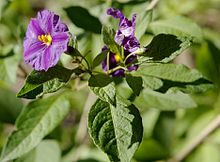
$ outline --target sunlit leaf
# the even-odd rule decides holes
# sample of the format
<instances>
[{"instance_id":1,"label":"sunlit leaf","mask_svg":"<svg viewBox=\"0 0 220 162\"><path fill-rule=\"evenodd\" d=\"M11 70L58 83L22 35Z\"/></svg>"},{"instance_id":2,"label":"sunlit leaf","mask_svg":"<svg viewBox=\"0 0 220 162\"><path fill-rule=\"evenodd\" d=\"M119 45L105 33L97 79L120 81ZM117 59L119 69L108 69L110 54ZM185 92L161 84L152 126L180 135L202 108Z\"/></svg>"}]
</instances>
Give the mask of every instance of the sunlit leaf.
<instances>
[{"instance_id":1,"label":"sunlit leaf","mask_svg":"<svg viewBox=\"0 0 220 162\"><path fill-rule=\"evenodd\" d=\"M189 95L178 91L177 92L173 92L165 93L165 94L150 90L151 89L145 89L141 91L140 96L135 99L134 104L138 107L142 108L143 109L152 108L156 108L160 110L164 110L169 111L179 109L194 108L197 106L195 102Z\"/></svg>"},{"instance_id":2,"label":"sunlit leaf","mask_svg":"<svg viewBox=\"0 0 220 162\"><path fill-rule=\"evenodd\" d=\"M114 83L111 83L107 81L107 82L111 84L107 84L107 86L106 83L102 81L100 82L101 81L97 81L96 85L97 83L100 85L96 86L92 86L90 87L93 92L102 100L112 104L115 105L116 100L115 99L116 95L116 91L115 88ZM91 83L91 78L90 81ZM104 84L105 86L103 86Z\"/></svg>"},{"instance_id":3,"label":"sunlit leaf","mask_svg":"<svg viewBox=\"0 0 220 162\"><path fill-rule=\"evenodd\" d=\"M120 161L129 162L139 145L142 139L143 129L141 117L137 108L133 105L126 105L122 99L117 99L116 107L103 101L98 99L91 109L89 113L88 123L89 125L89 130L90 134L94 141L96 145L104 151L108 156L111 161Z\"/></svg>"},{"instance_id":4,"label":"sunlit leaf","mask_svg":"<svg viewBox=\"0 0 220 162\"><path fill-rule=\"evenodd\" d=\"M96 75L92 75L89 80L89 86L92 87L104 87L106 86L114 80L108 75L104 74L98 74Z\"/></svg>"},{"instance_id":5,"label":"sunlit leaf","mask_svg":"<svg viewBox=\"0 0 220 162\"><path fill-rule=\"evenodd\" d=\"M136 36L138 40L144 35L152 19L152 10L148 11L145 10L140 13L138 13L136 23L136 31L135 36Z\"/></svg>"},{"instance_id":6,"label":"sunlit leaf","mask_svg":"<svg viewBox=\"0 0 220 162\"><path fill-rule=\"evenodd\" d=\"M115 31L109 27L105 26L103 26L102 31L102 37L105 44L109 48L111 52L118 54L122 53L121 52L121 50L118 44L114 41Z\"/></svg>"},{"instance_id":7,"label":"sunlit leaf","mask_svg":"<svg viewBox=\"0 0 220 162\"><path fill-rule=\"evenodd\" d=\"M142 84L143 84L142 78L140 77L133 76L129 74L126 74L126 80L130 88L132 89L135 94L136 95L138 96L143 88Z\"/></svg>"},{"instance_id":8,"label":"sunlit leaf","mask_svg":"<svg viewBox=\"0 0 220 162\"><path fill-rule=\"evenodd\" d=\"M102 52L96 56L93 61L93 68L101 64L104 59L106 58L107 54L107 52Z\"/></svg>"},{"instance_id":9,"label":"sunlit leaf","mask_svg":"<svg viewBox=\"0 0 220 162\"><path fill-rule=\"evenodd\" d=\"M152 58L152 60L166 63L171 61L172 60L180 54L187 48L190 46L190 39L186 38L182 38L181 40L175 36L174 35L164 34L158 34L160 35L156 35L147 47L147 51L145 55L148 57Z\"/></svg>"},{"instance_id":10,"label":"sunlit leaf","mask_svg":"<svg viewBox=\"0 0 220 162\"><path fill-rule=\"evenodd\" d=\"M10 136L8 140L3 149L1 156L0 161L5 162L19 157L23 155L31 150L38 145L43 138L50 132L62 121L69 111L69 103L67 99L63 93L62 95L58 95L49 97L44 99L36 100L28 104L20 115L16 122L16 129Z\"/></svg>"},{"instance_id":11,"label":"sunlit leaf","mask_svg":"<svg viewBox=\"0 0 220 162\"><path fill-rule=\"evenodd\" d=\"M4 81L3 82L11 84L16 82L16 73L18 65L19 60L17 55L12 55L12 56L2 59L0 59L0 72L1 70L0 77L0 81Z\"/></svg>"},{"instance_id":12,"label":"sunlit leaf","mask_svg":"<svg viewBox=\"0 0 220 162\"><path fill-rule=\"evenodd\" d=\"M171 17L167 19L154 21L150 24L150 28L153 32L154 34L158 34L162 33L175 35L179 37L185 37L185 36L189 37L193 37L193 40L197 42L202 40L203 35L202 32L201 28L192 20L182 16L174 16L176 17Z\"/></svg>"},{"instance_id":13,"label":"sunlit leaf","mask_svg":"<svg viewBox=\"0 0 220 162\"><path fill-rule=\"evenodd\" d=\"M36 98L38 96L48 93L54 92L61 88L67 82L74 71L75 70L70 70L58 65L54 67L49 69L47 72L43 71L32 71L27 78L26 81L24 85L17 95L17 97L32 99Z\"/></svg>"},{"instance_id":14,"label":"sunlit leaf","mask_svg":"<svg viewBox=\"0 0 220 162\"><path fill-rule=\"evenodd\" d=\"M43 140L37 147L20 158L14 161L17 162L31 162L60 162L61 152L60 148L57 142L53 140Z\"/></svg>"},{"instance_id":15,"label":"sunlit leaf","mask_svg":"<svg viewBox=\"0 0 220 162\"><path fill-rule=\"evenodd\" d=\"M154 64L149 64L140 66L140 69L136 72L139 74L146 76L150 76L166 80L174 81L178 82L182 82L186 83L189 82L193 82L204 77L201 73L194 69L190 69L184 65L180 64L158 64L152 63Z\"/></svg>"}]
</instances>

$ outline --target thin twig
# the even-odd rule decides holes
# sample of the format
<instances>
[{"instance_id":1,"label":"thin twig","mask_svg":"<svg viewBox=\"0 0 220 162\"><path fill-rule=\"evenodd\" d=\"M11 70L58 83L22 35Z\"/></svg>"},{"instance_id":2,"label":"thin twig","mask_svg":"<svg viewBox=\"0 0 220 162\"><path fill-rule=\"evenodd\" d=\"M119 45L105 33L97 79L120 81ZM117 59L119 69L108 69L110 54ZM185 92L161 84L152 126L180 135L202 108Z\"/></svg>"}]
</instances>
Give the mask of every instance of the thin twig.
<instances>
[{"instance_id":1,"label":"thin twig","mask_svg":"<svg viewBox=\"0 0 220 162\"><path fill-rule=\"evenodd\" d=\"M148 11L154 8L156 8L154 7L158 4L159 0L152 0L148 6L147 6L146 10Z\"/></svg>"},{"instance_id":2,"label":"thin twig","mask_svg":"<svg viewBox=\"0 0 220 162\"><path fill-rule=\"evenodd\" d=\"M88 113L92 105L95 101L96 97L95 96L92 92L89 92L87 99L85 103L85 104L82 115L81 116L80 122L78 128L75 139L75 141L77 145L82 144L85 139L87 135L87 119ZM76 151L74 156L72 160L72 162L74 162L78 161L78 160L80 156L81 151L80 148L79 150L80 146Z\"/></svg>"},{"instance_id":3,"label":"thin twig","mask_svg":"<svg viewBox=\"0 0 220 162\"><path fill-rule=\"evenodd\" d=\"M199 135L195 137L196 138L191 141L191 142L172 158L167 162L180 162L186 158L193 150L205 140L208 136L209 135L220 126L220 115L219 115L217 116L209 123L207 127L203 129Z\"/></svg>"},{"instance_id":4,"label":"thin twig","mask_svg":"<svg viewBox=\"0 0 220 162\"><path fill-rule=\"evenodd\" d=\"M82 115L81 116L81 117L78 129L77 131L75 141L76 139L76 143L82 143L84 140L87 134L87 116L90 109L92 105L95 101L96 97L95 96L92 92L89 92L87 99L85 103L85 104Z\"/></svg>"},{"instance_id":5,"label":"thin twig","mask_svg":"<svg viewBox=\"0 0 220 162\"><path fill-rule=\"evenodd\" d=\"M26 70L21 64L21 62L18 66L20 70L21 70L24 75L24 79L25 78L28 76L28 72Z\"/></svg>"}]
</instances>

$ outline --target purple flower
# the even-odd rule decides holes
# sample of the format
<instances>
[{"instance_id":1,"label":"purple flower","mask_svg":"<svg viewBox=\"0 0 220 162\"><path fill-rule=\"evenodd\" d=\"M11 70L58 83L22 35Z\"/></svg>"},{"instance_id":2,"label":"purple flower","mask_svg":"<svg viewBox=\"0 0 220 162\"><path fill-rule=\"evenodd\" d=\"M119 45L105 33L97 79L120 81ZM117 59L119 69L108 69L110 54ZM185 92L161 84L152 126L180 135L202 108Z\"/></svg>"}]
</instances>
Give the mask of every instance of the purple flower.
<instances>
[{"instance_id":1,"label":"purple flower","mask_svg":"<svg viewBox=\"0 0 220 162\"><path fill-rule=\"evenodd\" d=\"M126 51L132 52L136 51L139 47L140 49L140 45L136 37L128 36L130 37L125 37L122 42L123 46Z\"/></svg>"},{"instance_id":2,"label":"purple flower","mask_svg":"<svg viewBox=\"0 0 220 162\"><path fill-rule=\"evenodd\" d=\"M112 69L113 69L118 66L121 61L121 60L120 56L111 52L109 54L109 66L108 68L107 61L107 56L102 62L102 66L103 70L108 71ZM122 77L124 77L124 69L118 69L110 74L113 76ZM105 48L106 46L103 47L104 50L109 50Z\"/></svg>"},{"instance_id":3,"label":"purple flower","mask_svg":"<svg viewBox=\"0 0 220 162\"><path fill-rule=\"evenodd\" d=\"M107 10L107 14L113 16L114 18L118 18L123 19L124 17L123 13L119 10L118 9L110 8Z\"/></svg>"},{"instance_id":4,"label":"purple flower","mask_svg":"<svg viewBox=\"0 0 220 162\"><path fill-rule=\"evenodd\" d=\"M119 24L119 28L116 32L115 38L115 42L124 47L124 49L130 52L133 52L139 48L140 48L140 44L136 37L135 36L136 18L136 14L133 14L132 19L133 20L128 20L122 13L120 10L112 8L110 8L107 10L107 14L110 15L115 18L119 18L120 20Z\"/></svg>"},{"instance_id":5,"label":"purple flower","mask_svg":"<svg viewBox=\"0 0 220 162\"><path fill-rule=\"evenodd\" d=\"M120 64L124 64L126 67L128 71L138 70L138 65L135 65L134 62L137 58L137 54L130 54L140 48L140 44L135 35L136 18L136 14L132 15L132 20L128 20L123 14L120 10L111 8L107 9L107 14L110 15L115 18L120 19L119 25L119 29L116 32L114 39L117 44L124 47L124 56L123 60L119 54L115 54L111 52L109 54L109 59L107 59L107 57L103 60L102 65L103 70L108 71L113 69L115 68L117 69L110 74L113 76L117 76L123 77L125 76L125 72L124 68L117 68ZM102 51L107 50L109 49L105 46L103 47L106 47L102 49ZM108 66L107 64L107 60L109 60Z\"/></svg>"},{"instance_id":6,"label":"purple flower","mask_svg":"<svg viewBox=\"0 0 220 162\"><path fill-rule=\"evenodd\" d=\"M67 50L68 41L69 41L68 29L66 25L61 21L59 16L48 10L44 10L39 12L38 11L37 18L32 18L29 24L27 29L26 34L23 45L24 49L24 61L29 64L32 65L33 68L38 71L43 70L47 71L49 68L54 66L57 64L61 54Z\"/></svg>"}]
</instances>

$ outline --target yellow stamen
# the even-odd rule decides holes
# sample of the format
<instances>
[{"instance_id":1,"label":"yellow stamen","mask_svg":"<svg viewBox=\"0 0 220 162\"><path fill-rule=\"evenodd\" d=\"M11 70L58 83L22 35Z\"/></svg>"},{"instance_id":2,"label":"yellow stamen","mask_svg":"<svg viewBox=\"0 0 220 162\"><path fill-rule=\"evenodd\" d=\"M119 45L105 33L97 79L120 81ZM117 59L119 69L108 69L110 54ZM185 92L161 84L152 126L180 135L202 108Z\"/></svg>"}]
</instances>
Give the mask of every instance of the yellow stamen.
<instances>
[{"instance_id":1,"label":"yellow stamen","mask_svg":"<svg viewBox=\"0 0 220 162\"><path fill-rule=\"evenodd\" d=\"M40 35L39 34L38 39L44 43L48 46L50 46L52 42L52 38L50 34L46 34L44 35Z\"/></svg>"},{"instance_id":2,"label":"yellow stamen","mask_svg":"<svg viewBox=\"0 0 220 162\"><path fill-rule=\"evenodd\" d=\"M120 62L121 60L121 58L119 54L116 54L114 55L116 62Z\"/></svg>"}]
</instances>

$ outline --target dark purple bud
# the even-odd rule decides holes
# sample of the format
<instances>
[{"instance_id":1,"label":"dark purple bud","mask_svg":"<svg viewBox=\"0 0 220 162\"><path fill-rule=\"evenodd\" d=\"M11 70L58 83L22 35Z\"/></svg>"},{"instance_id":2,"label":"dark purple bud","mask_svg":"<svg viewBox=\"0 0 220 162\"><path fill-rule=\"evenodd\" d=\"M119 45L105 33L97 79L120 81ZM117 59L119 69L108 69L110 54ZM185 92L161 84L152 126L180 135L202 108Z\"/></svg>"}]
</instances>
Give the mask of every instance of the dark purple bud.
<instances>
[{"instance_id":1,"label":"dark purple bud","mask_svg":"<svg viewBox=\"0 0 220 162\"><path fill-rule=\"evenodd\" d=\"M110 70L116 67L117 67L118 62L117 62L115 58L115 54L111 53L109 55L109 69L107 69L107 56L102 62L102 66L103 70L108 71L106 70Z\"/></svg>"},{"instance_id":2,"label":"dark purple bud","mask_svg":"<svg viewBox=\"0 0 220 162\"><path fill-rule=\"evenodd\" d=\"M123 69L119 69L114 72L112 74L113 77L125 77L124 70Z\"/></svg>"},{"instance_id":3,"label":"dark purple bud","mask_svg":"<svg viewBox=\"0 0 220 162\"><path fill-rule=\"evenodd\" d=\"M124 17L123 13L119 10L118 9L110 8L107 10L107 14L113 16L111 17L123 19Z\"/></svg>"},{"instance_id":4,"label":"dark purple bud","mask_svg":"<svg viewBox=\"0 0 220 162\"><path fill-rule=\"evenodd\" d=\"M129 59L128 57L125 63L126 65L131 64L131 65L126 68L130 71L133 71L138 69L138 65L135 65L134 62L136 61L137 57L138 56L134 54L130 56L129 55Z\"/></svg>"}]
</instances>

